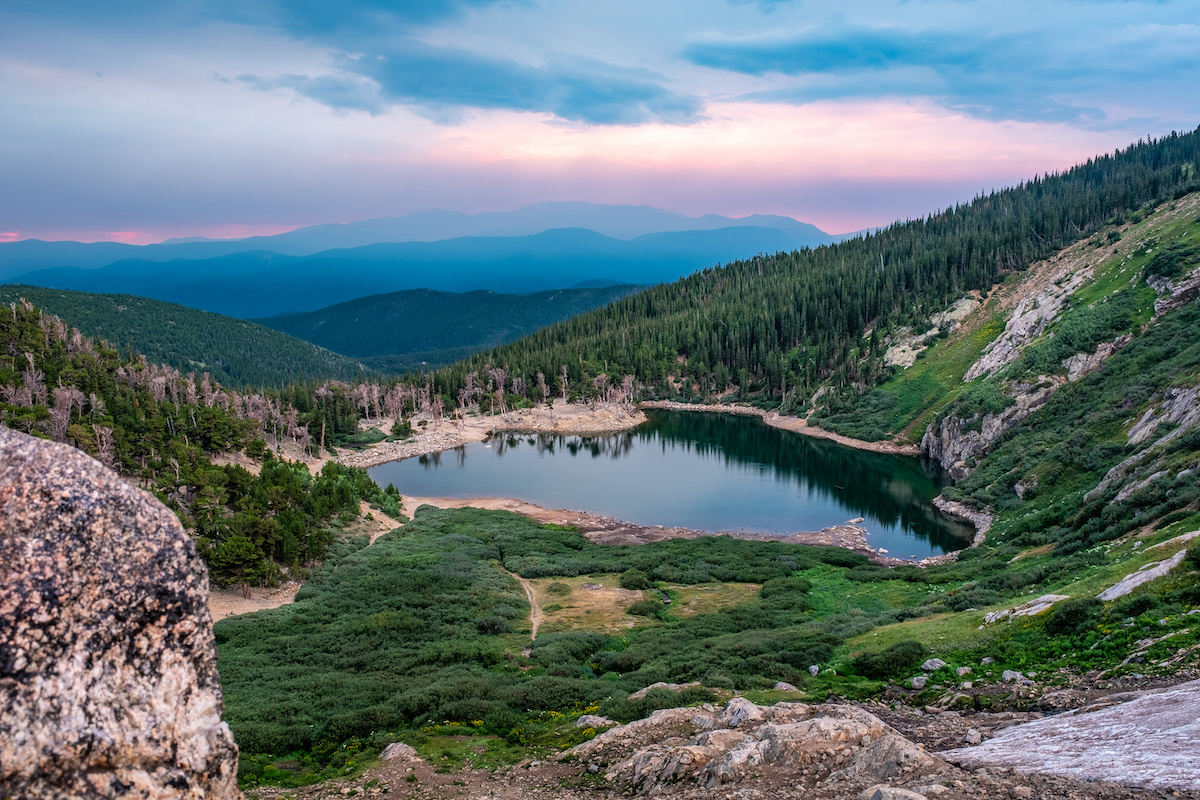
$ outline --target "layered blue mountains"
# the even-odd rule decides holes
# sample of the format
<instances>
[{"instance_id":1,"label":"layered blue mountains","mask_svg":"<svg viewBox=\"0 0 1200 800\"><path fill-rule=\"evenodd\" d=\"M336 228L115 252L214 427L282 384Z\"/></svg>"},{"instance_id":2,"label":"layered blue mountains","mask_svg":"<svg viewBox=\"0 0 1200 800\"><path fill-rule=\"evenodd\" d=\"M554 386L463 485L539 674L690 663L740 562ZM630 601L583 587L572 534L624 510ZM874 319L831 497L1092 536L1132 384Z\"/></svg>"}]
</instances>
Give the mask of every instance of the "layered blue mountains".
<instances>
[{"instance_id":1,"label":"layered blue mountains","mask_svg":"<svg viewBox=\"0 0 1200 800\"><path fill-rule=\"evenodd\" d=\"M231 240L179 239L153 245L26 241L0 244L1 281L59 289L138 295L241 318L259 318L310 311L370 295L414 289L462 292L477 290L524 294L578 286L647 285L669 281L725 261L831 243L839 238L787 217L760 215L736 219L714 215L691 217L645 206L605 206L582 203L543 203L514 211L470 215L440 210L340 225L318 225L274 236Z\"/></svg>"}]
</instances>

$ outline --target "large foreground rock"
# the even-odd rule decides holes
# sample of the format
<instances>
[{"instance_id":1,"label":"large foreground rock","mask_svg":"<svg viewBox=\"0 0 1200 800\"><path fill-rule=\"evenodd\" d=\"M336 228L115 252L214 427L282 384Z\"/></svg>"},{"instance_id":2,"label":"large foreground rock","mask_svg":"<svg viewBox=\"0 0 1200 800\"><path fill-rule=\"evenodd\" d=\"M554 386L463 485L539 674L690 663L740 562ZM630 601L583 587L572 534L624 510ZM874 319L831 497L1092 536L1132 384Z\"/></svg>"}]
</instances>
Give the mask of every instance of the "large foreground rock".
<instances>
[{"instance_id":1,"label":"large foreground rock","mask_svg":"<svg viewBox=\"0 0 1200 800\"><path fill-rule=\"evenodd\" d=\"M639 794L657 794L666 785L682 783L711 789L742 784L763 788L763 775L794 788L852 794L865 788L886 783L911 783L954 772L954 768L905 738L868 711L849 705L807 705L799 702L760 707L742 698L733 698L725 708L682 708L657 711L648 718L616 728L568 751L569 757L595 765L606 764L605 777L612 784Z\"/></svg>"},{"instance_id":2,"label":"large foreground rock","mask_svg":"<svg viewBox=\"0 0 1200 800\"><path fill-rule=\"evenodd\" d=\"M1098 779L1131 786L1200 790L1200 681L1194 681L1161 691L1153 691L1127 703L1094 711L1083 709L1009 728L982 745L940 754L945 758L964 767L1003 766L1029 772L1075 776L1087 780Z\"/></svg>"},{"instance_id":3,"label":"large foreground rock","mask_svg":"<svg viewBox=\"0 0 1200 800\"><path fill-rule=\"evenodd\" d=\"M175 516L154 499L73 448L28 437L0 426L0 705L0 797L62 797L223 798L240 796L236 784L237 750L227 726L221 720L222 704L207 597L207 573Z\"/></svg>"}]
</instances>

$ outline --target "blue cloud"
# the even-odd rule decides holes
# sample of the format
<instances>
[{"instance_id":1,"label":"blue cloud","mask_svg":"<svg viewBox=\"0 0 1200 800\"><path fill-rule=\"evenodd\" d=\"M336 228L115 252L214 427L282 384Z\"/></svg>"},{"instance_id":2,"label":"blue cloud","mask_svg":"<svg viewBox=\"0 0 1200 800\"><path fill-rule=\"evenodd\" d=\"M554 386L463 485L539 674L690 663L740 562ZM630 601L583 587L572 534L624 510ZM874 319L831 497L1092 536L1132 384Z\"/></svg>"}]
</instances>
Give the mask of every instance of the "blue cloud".
<instances>
[{"instance_id":1,"label":"blue cloud","mask_svg":"<svg viewBox=\"0 0 1200 800\"><path fill-rule=\"evenodd\" d=\"M361 110L375 115L393 105L415 106L427 116L442 121L455 121L463 108L500 109L550 113L564 120L605 125L635 125L654 121L681 124L699 119L703 105L698 98L673 93L660 85L661 76L645 70L622 68L590 59L566 59L539 67L486 57L463 50L433 46L409 39L388 43L386 51L352 57L343 53L333 60L338 74L314 77L295 75L268 78L251 75L238 76L242 83L255 90L289 89L307 98L339 110Z\"/></svg>"},{"instance_id":2,"label":"blue cloud","mask_svg":"<svg viewBox=\"0 0 1200 800\"><path fill-rule=\"evenodd\" d=\"M240 80L250 88L262 90L285 89L338 110L359 110L374 114L396 105L407 105L439 121L455 121L464 108L499 109L550 113L562 119L590 124L631 125L653 122L686 123L700 118L702 103L695 97L674 93L663 86L663 76L644 70L623 68L597 60L574 58L533 66L450 47L433 46L414 38L424 27L470 10L496 4L499 0L353 0L337 3L320 0L263 0L226 9L229 19L248 24L273 26L298 39L332 48L335 74L320 76L283 75L279 77L241 76Z\"/></svg>"},{"instance_id":3,"label":"blue cloud","mask_svg":"<svg viewBox=\"0 0 1200 800\"><path fill-rule=\"evenodd\" d=\"M1115 82L1132 82L1163 69L1200 71L1200 54L1179 44L1196 44L1195 30L1170 32L1172 25L1145 32L1124 31L1120 49L1114 46L1114 31L1087 42L1087 34L1071 41L1057 39L1050 31L1017 33L947 32L847 26L807 30L793 35L694 42L685 49L684 57L695 65L756 76L773 74L797 78L790 86L743 94L739 100L804 103L816 100L851 97L932 96L947 106L989 119L1075 122L1094 126L1105 124L1105 115L1096 105L1096 96ZM1133 46L1140 53L1137 59L1114 58L1114 50L1126 51Z\"/></svg>"},{"instance_id":4,"label":"blue cloud","mask_svg":"<svg viewBox=\"0 0 1200 800\"><path fill-rule=\"evenodd\" d=\"M275 78L265 78L253 75L240 75L236 79L249 88L259 91L270 91L278 89L287 89L338 111L364 111L372 115L380 114L388 106L379 95L378 88L369 82L349 76L325 76L311 77L303 75L286 74Z\"/></svg>"}]
</instances>

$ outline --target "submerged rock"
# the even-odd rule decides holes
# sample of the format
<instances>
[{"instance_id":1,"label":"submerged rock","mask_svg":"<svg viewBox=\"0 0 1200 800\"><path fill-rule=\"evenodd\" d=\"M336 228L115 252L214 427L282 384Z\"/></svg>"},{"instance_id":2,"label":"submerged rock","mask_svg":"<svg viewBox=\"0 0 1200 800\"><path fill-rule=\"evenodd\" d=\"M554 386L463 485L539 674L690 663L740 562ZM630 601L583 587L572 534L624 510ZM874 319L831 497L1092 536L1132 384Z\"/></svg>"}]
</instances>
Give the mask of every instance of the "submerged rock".
<instances>
[{"instance_id":1,"label":"submerged rock","mask_svg":"<svg viewBox=\"0 0 1200 800\"><path fill-rule=\"evenodd\" d=\"M149 494L131 486L97 462L69 446L35 439L0 426L0 665L0 695L5 699L0 721L0 795L19 797L117 796L151 798L240 798L236 783L237 749L224 721L211 622L207 608L207 572L176 517Z\"/></svg>"}]
</instances>

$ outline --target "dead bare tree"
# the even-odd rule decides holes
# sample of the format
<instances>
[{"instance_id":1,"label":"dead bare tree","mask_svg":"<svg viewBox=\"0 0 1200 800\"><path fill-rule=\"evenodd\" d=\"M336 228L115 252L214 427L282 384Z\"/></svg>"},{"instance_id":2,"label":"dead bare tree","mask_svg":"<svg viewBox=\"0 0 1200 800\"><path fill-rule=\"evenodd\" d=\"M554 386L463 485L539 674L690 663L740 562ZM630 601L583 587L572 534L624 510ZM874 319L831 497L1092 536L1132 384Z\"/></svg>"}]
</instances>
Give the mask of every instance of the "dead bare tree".
<instances>
[{"instance_id":1,"label":"dead bare tree","mask_svg":"<svg viewBox=\"0 0 1200 800\"><path fill-rule=\"evenodd\" d=\"M107 426L101 425L93 425L93 430L96 436L97 458L100 462L111 469L115 469L115 442L113 436L113 429Z\"/></svg>"},{"instance_id":2,"label":"dead bare tree","mask_svg":"<svg viewBox=\"0 0 1200 800\"><path fill-rule=\"evenodd\" d=\"M562 394L563 404L567 403L568 397L568 369L566 365L562 365L560 373L560 389Z\"/></svg>"}]
</instances>

